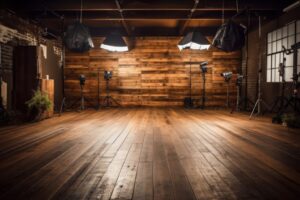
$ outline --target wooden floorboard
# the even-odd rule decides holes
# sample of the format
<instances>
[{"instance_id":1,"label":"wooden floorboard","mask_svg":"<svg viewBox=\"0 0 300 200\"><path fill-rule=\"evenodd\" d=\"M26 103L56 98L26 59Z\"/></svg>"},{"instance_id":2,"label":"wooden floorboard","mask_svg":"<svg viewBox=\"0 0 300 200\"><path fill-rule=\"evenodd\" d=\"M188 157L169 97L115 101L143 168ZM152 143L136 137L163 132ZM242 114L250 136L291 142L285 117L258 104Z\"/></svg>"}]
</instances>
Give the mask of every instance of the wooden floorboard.
<instances>
[{"instance_id":1,"label":"wooden floorboard","mask_svg":"<svg viewBox=\"0 0 300 200\"><path fill-rule=\"evenodd\" d=\"M97 111L90 110L78 113L66 113L59 117L55 117L37 123L6 127L0 128L0 199L107 199L160 200L231 199L300 199L300 137L299 130L294 130L278 125L272 124L268 118L256 118L250 121L246 114L239 113L231 114L226 111L202 110L187 110L179 108L124 108L120 109L105 109Z\"/></svg>"}]
</instances>

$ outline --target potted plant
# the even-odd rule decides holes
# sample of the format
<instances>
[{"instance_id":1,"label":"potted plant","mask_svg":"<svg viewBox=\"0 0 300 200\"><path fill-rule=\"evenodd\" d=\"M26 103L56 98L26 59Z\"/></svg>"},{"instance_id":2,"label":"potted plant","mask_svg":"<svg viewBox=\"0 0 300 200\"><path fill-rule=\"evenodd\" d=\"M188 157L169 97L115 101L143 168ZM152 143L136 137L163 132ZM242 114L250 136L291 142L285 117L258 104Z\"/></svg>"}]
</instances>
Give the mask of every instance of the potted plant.
<instances>
[{"instance_id":1,"label":"potted plant","mask_svg":"<svg viewBox=\"0 0 300 200\"><path fill-rule=\"evenodd\" d=\"M28 101L26 103L28 107L29 111L29 120L32 121L37 121L41 120L41 117L45 111L49 110L51 108L52 104L48 97L48 95L42 92L39 89L35 91L34 90L34 94L32 98Z\"/></svg>"}]
</instances>

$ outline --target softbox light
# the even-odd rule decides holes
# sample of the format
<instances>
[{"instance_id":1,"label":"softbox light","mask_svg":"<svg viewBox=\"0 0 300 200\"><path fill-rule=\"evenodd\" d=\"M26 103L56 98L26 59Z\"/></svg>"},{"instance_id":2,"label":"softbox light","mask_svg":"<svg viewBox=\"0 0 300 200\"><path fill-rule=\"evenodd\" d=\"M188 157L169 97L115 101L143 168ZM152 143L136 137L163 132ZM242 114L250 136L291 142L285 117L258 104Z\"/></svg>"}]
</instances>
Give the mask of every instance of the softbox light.
<instances>
[{"instance_id":1,"label":"softbox light","mask_svg":"<svg viewBox=\"0 0 300 200\"><path fill-rule=\"evenodd\" d=\"M100 48L105 49L109 51L122 52L128 51L128 47L124 40L123 39L121 35L111 35L107 36L101 45Z\"/></svg>"},{"instance_id":2,"label":"softbox light","mask_svg":"<svg viewBox=\"0 0 300 200\"><path fill-rule=\"evenodd\" d=\"M227 21L229 22L223 24L218 30L213 40L212 45L219 49L220 49L226 52L230 52L234 51L239 50L244 46L245 42L245 29L241 26L235 23L231 20Z\"/></svg>"},{"instance_id":3,"label":"softbox light","mask_svg":"<svg viewBox=\"0 0 300 200\"><path fill-rule=\"evenodd\" d=\"M79 22L77 22L73 24L68 26L66 32L64 39L64 42L67 48L72 51L77 52L85 52L89 50L94 47L94 45L89 31L88 28Z\"/></svg>"},{"instance_id":4,"label":"softbox light","mask_svg":"<svg viewBox=\"0 0 300 200\"><path fill-rule=\"evenodd\" d=\"M210 46L210 44L208 40L199 32L193 31L195 32L189 32L185 37L184 36L180 42L179 41L178 47L180 50L180 51L186 48L188 48L196 50L201 50L208 49Z\"/></svg>"}]
</instances>

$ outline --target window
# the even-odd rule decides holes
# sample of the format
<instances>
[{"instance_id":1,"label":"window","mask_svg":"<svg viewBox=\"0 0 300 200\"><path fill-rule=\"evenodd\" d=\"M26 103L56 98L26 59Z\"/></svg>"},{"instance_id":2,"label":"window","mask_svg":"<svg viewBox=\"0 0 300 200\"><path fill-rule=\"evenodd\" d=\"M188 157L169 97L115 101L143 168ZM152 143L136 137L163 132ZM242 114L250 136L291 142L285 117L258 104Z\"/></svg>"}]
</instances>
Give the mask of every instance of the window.
<instances>
[{"instance_id":1,"label":"window","mask_svg":"<svg viewBox=\"0 0 300 200\"><path fill-rule=\"evenodd\" d=\"M268 33L267 38L267 76L266 78L267 82L281 82L282 80L279 74L278 67L279 69L279 64L283 62L283 59L285 56L286 60L285 77L285 81L291 82L292 80L291 78L293 74L293 54L287 55L283 53L282 45L287 49L290 49L292 45L300 41L300 20L288 24L283 27L272 32ZM299 49L298 54L297 72L300 73L300 51Z\"/></svg>"}]
</instances>

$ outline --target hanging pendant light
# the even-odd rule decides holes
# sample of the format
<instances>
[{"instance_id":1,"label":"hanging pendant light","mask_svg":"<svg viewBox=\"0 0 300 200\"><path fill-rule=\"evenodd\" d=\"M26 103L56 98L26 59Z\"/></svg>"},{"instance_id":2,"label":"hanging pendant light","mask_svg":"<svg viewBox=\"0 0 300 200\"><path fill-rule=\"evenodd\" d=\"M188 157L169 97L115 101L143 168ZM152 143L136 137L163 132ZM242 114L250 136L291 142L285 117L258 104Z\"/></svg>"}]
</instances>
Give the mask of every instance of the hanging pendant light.
<instances>
[{"instance_id":1,"label":"hanging pendant light","mask_svg":"<svg viewBox=\"0 0 300 200\"><path fill-rule=\"evenodd\" d=\"M80 21L75 22L75 23L68 26L64 37L64 43L69 50L71 51L78 52L82 53L87 51L94 47L94 46L88 27L82 24L82 0L81 0L80 17Z\"/></svg>"},{"instance_id":2,"label":"hanging pendant light","mask_svg":"<svg viewBox=\"0 0 300 200\"><path fill-rule=\"evenodd\" d=\"M188 48L196 50L206 50L210 47L210 43L209 42L200 32L194 31L192 32L190 32L179 42L178 47L180 50L180 51L186 48Z\"/></svg>"},{"instance_id":3,"label":"hanging pendant light","mask_svg":"<svg viewBox=\"0 0 300 200\"><path fill-rule=\"evenodd\" d=\"M101 45L100 48L105 49L109 51L118 52L124 52L129 50L127 45L125 41L123 39L121 35L116 34L112 34L112 35L107 36Z\"/></svg>"}]
</instances>

